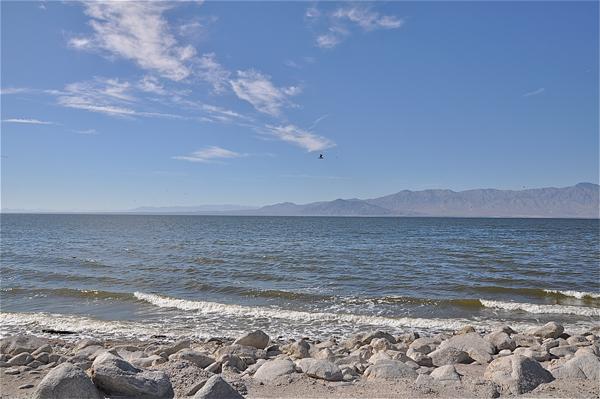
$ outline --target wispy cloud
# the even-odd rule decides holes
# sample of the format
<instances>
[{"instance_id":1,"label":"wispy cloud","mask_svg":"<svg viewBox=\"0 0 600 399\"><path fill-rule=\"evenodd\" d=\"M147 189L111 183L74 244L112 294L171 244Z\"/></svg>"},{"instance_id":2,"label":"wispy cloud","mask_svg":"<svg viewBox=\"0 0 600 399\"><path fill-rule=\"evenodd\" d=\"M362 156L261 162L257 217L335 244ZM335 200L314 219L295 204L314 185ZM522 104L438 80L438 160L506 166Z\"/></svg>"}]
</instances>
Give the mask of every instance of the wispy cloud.
<instances>
[{"instance_id":1,"label":"wispy cloud","mask_svg":"<svg viewBox=\"0 0 600 399\"><path fill-rule=\"evenodd\" d=\"M26 93L31 92L31 89L27 88L20 88L11 87L7 88L4 88L0 89L0 94L3 95L8 95L15 94Z\"/></svg>"},{"instance_id":2,"label":"wispy cloud","mask_svg":"<svg viewBox=\"0 0 600 399\"><path fill-rule=\"evenodd\" d=\"M254 70L237 71L237 79L231 80L230 83L235 94L241 99L250 103L257 111L273 116L279 116L281 112L281 108L287 105L291 105L289 97L299 94L301 90L300 86L279 87L275 86L271 81L269 76Z\"/></svg>"},{"instance_id":3,"label":"wispy cloud","mask_svg":"<svg viewBox=\"0 0 600 399\"><path fill-rule=\"evenodd\" d=\"M89 81L77 82L66 85L63 90L54 90L47 93L56 96L58 104L64 107L78 109L103 114L114 117L153 117L177 119L186 119L187 117L176 114L143 110L138 109L141 101L136 94L136 90L147 91L157 94L157 93L170 94L155 81L147 77L143 79L136 85L117 79L110 79L97 77Z\"/></svg>"},{"instance_id":4,"label":"wispy cloud","mask_svg":"<svg viewBox=\"0 0 600 399\"><path fill-rule=\"evenodd\" d=\"M245 156L245 154L243 154L229 150L216 146L210 146L197 151L196 151L189 155L183 156L174 156L173 159L182 160L192 162L209 163L213 163L224 159L228 159L237 158Z\"/></svg>"},{"instance_id":5,"label":"wispy cloud","mask_svg":"<svg viewBox=\"0 0 600 399\"><path fill-rule=\"evenodd\" d=\"M51 125L55 124L54 122L38 120L39 119L21 118L11 118L9 119L3 119L2 122L5 123L27 124L42 125Z\"/></svg>"},{"instance_id":6,"label":"wispy cloud","mask_svg":"<svg viewBox=\"0 0 600 399\"><path fill-rule=\"evenodd\" d=\"M170 31L169 26L162 14L174 5L169 2L154 2L120 1L98 2L84 2L85 12L90 18L89 24L93 31L92 36L82 36L70 38L69 45L73 48L81 50L89 50L104 51L111 55L120 57L134 61L142 68L156 73L166 78L177 81L187 78L191 73L188 62L196 56L196 51L191 45L180 45Z\"/></svg>"},{"instance_id":7,"label":"wispy cloud","mask_svg":"<svg viewBox=\"0 0 600 399\"><path fill-rule=\"evenodd\" d=\"M198 60L198 73L201 78L210 84L211 84L215 93L222 93L228 88L228 80L230 76L230 72L217 62L215 53L209 53L207 54L203 54Z\"/></svg>"},{"instance_id":8,"label":"wispy cloud","mask_svg":"<svg viewBox=\"0 0 600 399\"><path fill-rule=\"evenodd\" d=\"M266 132L282 141L288 142L303 148L310 152L319 151L335 146L334 142L322 136L317 135L307 130L305 130L294 125L289 124L287 125L276 126L270 125L266 125Z\"/></svg>"},{"instance_id":9,"label":"wispy cloud","mask_svg":"<svg viewBox=\"0 0 600 399\"><path fill-rule=\"evenodd\" d=\"M372 10L370 6L359 4L337 8L329 14L330 25L325 33L317 35L316 40L316 46L322 48L332 48L336 46L351 35L351 27L356 26L365 32L381 29L395 29L399 28L403 25L404 21L396 16L390 15L384 15ZM312 18L318 18L320 13L309 12L310 7L305 16L306 17L310 14L316 16Z\"/></svg>"},{"instance_id":10,"label":"wispy cloud","mask_svg":"<svg viewBox=\"0 0 600 399\"><path fill-rule=\"evenodd\" d=\"M539 89L529 92L523 94L523 97L527 97L534 96L541 94L545 92L545 88L539 88Z\"/></svg>"},{"instance_id":11,"label":"wispy cloud","mask_svg":"<svg viewBox=\"0 0 600 399\"><path fill-rule=\"evenodd\" d=\"M98 133L96 129L84 129L82 130L73 130L75 133L83 135L97 135Z\"/></svg>"}]
</instances>

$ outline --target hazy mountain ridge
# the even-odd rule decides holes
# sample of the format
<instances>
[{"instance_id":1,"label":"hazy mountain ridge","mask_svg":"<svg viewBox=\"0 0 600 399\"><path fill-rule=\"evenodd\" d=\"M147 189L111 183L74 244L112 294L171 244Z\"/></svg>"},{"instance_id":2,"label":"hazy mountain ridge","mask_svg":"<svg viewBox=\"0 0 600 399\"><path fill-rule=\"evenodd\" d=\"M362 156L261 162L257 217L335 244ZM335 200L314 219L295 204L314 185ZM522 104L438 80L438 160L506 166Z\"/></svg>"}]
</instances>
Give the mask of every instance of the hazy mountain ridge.
<instances>
[{"instance_id":1,"label":"hazy mountain ridge","mask_svg":"<svg viewBox=\"0 0 600 399\"><path fill-rule=\"evenodd\" d=\"M266 206L256 210L243 213L257 215L298 216L434 216L479 217L565 217L598 218L600 211L600 186L592 183L581 183L576 185L562 188L547 188L516 190L478 189L462 191L442 190L441 189L417 191L404 190L397 193L377 198L363 200L353 199L349 200L339 199L332 201L312 203L301 205L288 202Z\"/></svg>"}]
</instances>

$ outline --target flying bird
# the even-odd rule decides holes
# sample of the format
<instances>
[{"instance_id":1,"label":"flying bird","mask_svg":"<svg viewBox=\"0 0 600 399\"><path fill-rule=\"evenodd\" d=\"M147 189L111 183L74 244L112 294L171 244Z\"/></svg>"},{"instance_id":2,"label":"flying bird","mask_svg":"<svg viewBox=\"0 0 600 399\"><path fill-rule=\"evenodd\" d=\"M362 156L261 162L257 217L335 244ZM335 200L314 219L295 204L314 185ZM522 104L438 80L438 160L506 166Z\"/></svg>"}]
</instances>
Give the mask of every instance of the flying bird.
<instances>
[{"instance_id":1,"label":"flying bird","mask_svg":"<svg viewBox=\"0 0 600 399\"><path fill-rule=\"evenodd\" d=\"M320 154L319 157L319 159L324 159L324 158L323 154Z\"/></svg>"}]
</instances>

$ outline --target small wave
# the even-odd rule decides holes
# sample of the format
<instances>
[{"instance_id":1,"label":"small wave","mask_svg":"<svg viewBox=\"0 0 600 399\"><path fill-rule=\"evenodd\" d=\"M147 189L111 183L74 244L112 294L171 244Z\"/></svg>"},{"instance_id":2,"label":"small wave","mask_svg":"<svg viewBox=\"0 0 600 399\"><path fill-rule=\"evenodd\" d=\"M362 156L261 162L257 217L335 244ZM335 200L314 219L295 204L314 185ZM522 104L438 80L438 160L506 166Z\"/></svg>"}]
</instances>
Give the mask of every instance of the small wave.
<instances>
[{"instance_id":1,"label":"small wave","mask_svg":"<svg viewBox=\"0 0 600 399\"><path fill-rule=\"evenodd\" d=\"M527 303L507 302L480 299L481 304L485 307L508 310L521 310L529 313L542 314L569 314L583 316L596 317L600 316L600 309L595 308L560 305L547 305Z\"/></svg>"},{"instance_id":2,"label":"small wave","mask_svg":"<svg viewBox=\"0 0 600 399\"><path fill-rule=\"evenodd\" d=\"M157 334L166 335L175 335L165 331L164 323L156 323L125 321L107 321L95 319L88 317L70 315L46 313L18 313L0 312L0 325L2 325L2 336L7 335L12 333L25 331L35 335L40 335L41 329L66 330L71 331L80 335L95 336L146 337Z\"/></svg>"},{"instance_id":3,"label":"small wave","mask_svg":"<svg viewBox=\"0 0 600 399\"><path fill-rule=\"evenodd\" d=\"M561 295L559 296L573 297L579 299L600 299L600 293L583 292L568 290L563 291L557 290L544 289L543 291L547 293Z\"/></svg>"},{"instance_id":4,"label":"small wave","mask_svg":"<svg viewBox=\"0 0 600 399\"><path fill-rule=\"evenodd\" d=\"M154 294L135 292L134 297L159 307L168 308L175 308L186 311L195 311L205 314L217 314L225 316L242 317L248 317L291 320L305 323L309 322L328 323L339 323L351 325L376 326L389 327L401 329L406 328L416 328L446 330L458 329L469 324L478 324L472 320L460 319L430 319L405 317L397 318L352 314L297 311L271 307L257 307L201 301L196 301L166 297ZM489 326L489 322L484 322L481 326Z\"/></svg>"},{"instance_id":5,"label":"small wave","mask_svg":"<svg viewBox=\"0 0 600 399\"><path fill-rule=\"evenodd\" d=\"M116 292L88 289L75 289L67 288L45 289L30 289L18 287L11 287L7 288L3 288L1 292L11 295L21 295L19 294L38 296L62 296L78 298L103 299L134 300L136 298L130 293Z\"/></svg>"}]
</instances>

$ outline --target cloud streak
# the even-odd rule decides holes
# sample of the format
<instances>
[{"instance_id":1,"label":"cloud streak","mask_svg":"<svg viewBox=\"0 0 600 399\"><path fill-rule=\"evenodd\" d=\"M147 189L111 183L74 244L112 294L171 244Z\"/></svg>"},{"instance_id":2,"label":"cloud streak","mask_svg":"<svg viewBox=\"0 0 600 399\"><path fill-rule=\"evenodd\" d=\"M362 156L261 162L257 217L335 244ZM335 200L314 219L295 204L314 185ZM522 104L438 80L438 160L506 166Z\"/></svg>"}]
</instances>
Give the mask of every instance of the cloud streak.
<instances>
[{"instance_id":1,"label":"cloud streak","mask_svg":"<svg viewBox=\"0 0 600 399\"><path fill-rule=\"evenodd\" d=\"M210 146L197 151L196 151L189 155L181 156L175 156L171 158L178 160L182 160L191 162L208 163L214 163L221 160L226 159L238 158L246 155L239 153L220 147L216 146Z\"/></svg>"},{"instance_id":2,"label":"cloud streak","mask_svg":"<svg viewBox=\"0 0 600 399\"><path fill-rule=\"evenodd\" d=\"M271 125L266 125L266 132L282 141L294 144L307 150L308 152L321 151L335 146L334 142L322 136L317 135L307 130L305 130L294 125L290 124L286 125L275 126Z\"/></svg>"},{"instance_id":3,"label":"cloud streak","mask_svg":"<svg viewBox=\"0 0 600 399\"><path fill-rule=\"evenodd\" d=\"M42 125L52 125L56 124L54 122L38 120L39 119L21 118L12 118L8 119L3 119L2 122L5 123L25 124Z\"/></svg>"},{"instance_id":4,"label":"cloud streak","mask_svg":"<svg viewBox=\"0 0 600 399\"><path fill-rule=\"evenodd\" d=\"M271 82L270 77L255 70L237 71L237 79L230 80L231 86L237 97L249 103L258 111L273 116L280 116L282 107L292 105L289 98L298 94L302 91L299 86L277 87Z\"/></svg>"},{"instance_id":5,"label":"cloud streak","mask_svg":"<svg viewBox=\"0 0 600 399\"><path fill-rule=\"evenodd\" d=\"M529 97L539 95L545 92L545 88L539 88L539 89L529 92L523 94L523 97Z\"/></svg>"}]
</instances>

